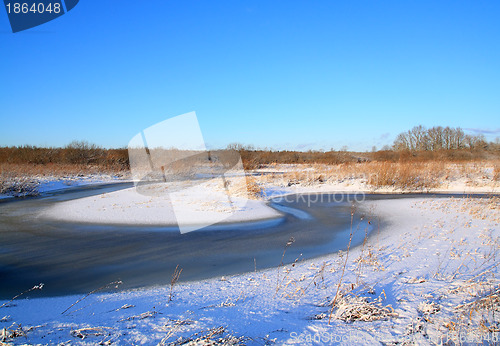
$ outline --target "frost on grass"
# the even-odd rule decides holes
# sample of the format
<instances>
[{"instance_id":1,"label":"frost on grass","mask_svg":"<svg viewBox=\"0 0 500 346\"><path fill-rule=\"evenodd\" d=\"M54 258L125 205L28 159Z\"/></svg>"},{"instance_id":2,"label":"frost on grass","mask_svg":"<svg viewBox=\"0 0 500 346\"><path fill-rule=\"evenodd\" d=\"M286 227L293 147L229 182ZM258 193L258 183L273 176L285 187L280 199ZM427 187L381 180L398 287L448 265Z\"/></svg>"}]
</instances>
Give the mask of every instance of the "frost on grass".
<instances>
[{"instance_id":1,"label":"frost on grass","mask_svg":"<svg viewBox=\"0 0 500 346\"><path fill-rule=\"evenodd\" d=\"M357 296L350 294L345 295L340 293L339 297L337 299L336 309L334 315L334 317L346 322L361 321L368 322L388 319L399 315L395 312L391 305L384 305L383 300L381 296L376 299L370 299L369 297Z\"/></svg>"},{"instance_id":2,"label":"frost on grass","mask_svg":"<svg viewBox=\"0 0 500 346\"><path fill-rule=\"evenodd\" d=\"M421 313L425 315L434 314L440 311L440 306L437 304L433 302L429 302L425 301L427 302L422 302L418 305L418 309Z\"/></svg>"},{"instance_id":3,"label":"frost on grass","mask_svg":"<svg viewBox=\"0 0 500 346\"><path fill-rule=\"evenodd\" d=\"M0 193L9 196L22 197L31 196L35 196L39 194L39 182L33 179L26 177L6 178L2 178L0 175Z\"/></svg>"},{"instance_id":4,"label":"frost on grass","mask_svg":"<svg viewBox=\"0 0 500 346\"><path fill-rule=\"evenodd\" d=\"M190 346L201 346L230 345L240 345L244 344L245 337L236 337L232 335L227 333L224 327L221 326L219 327L212 328L206 331L201 331L187 337L181 337L176 340L172 342L168 343L168 345L173 346L179 346L183 345ZM163 339L158 345L165 345Z\"/></svg>"}]
</instances>

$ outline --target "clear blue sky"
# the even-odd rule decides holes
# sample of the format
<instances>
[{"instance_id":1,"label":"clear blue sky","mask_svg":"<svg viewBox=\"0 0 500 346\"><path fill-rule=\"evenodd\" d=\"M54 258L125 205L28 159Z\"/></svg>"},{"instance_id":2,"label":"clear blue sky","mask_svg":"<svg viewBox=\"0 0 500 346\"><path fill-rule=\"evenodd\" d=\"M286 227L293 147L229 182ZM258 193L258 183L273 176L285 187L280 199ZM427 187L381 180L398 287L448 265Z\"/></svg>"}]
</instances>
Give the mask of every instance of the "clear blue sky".
<instances>
[{"instance_id":1,"label":"clear blue sky","mask_svg":"<svg viewBox=\"0 0 500 346\"><path fill-rule=\"evenodd\" d=\"M233 142L277 149L339 149L343 144L356 151L391 143L397 134L419 124L429 127L439 125L459 126L473 133L484 133L491 141L500 135L500 1L177 1L155 0L142 1L82 0L73 10L56 20L23 32L12 34L4 8L0 8L0 145L63 146L73 140L85 140L107 147L123 147L140 130L173 116L195 110L208 145L222 147Z\"/></svg>"}]
</instances>

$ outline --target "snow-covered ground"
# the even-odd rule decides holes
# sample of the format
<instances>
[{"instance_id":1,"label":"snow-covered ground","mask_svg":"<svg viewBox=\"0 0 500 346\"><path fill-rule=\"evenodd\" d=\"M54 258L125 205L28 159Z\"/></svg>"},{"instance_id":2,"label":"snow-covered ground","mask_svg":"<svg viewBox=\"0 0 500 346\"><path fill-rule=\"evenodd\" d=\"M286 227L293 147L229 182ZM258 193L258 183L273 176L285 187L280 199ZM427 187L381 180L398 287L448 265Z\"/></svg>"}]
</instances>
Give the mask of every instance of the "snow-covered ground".
<instances>
[{"instance_id":1,"label":"snow-covered ground","mask_svg":"<svg viewBox=\"0 0 500 346\"><path fill-rule=\"evenodd\" d=\"M168 226L177 231L177 225L181 228L181 232L187 231L218 223L250 222L280 218L284 216L268 206L264 200L253 200L236 193L231 194L226 192L221 181L215 179L202 182L187 181L170 183L152 184L145 187L134 187L59 203L43 211L40 217L65 221L107 224L148 225L157 225ZM242 191L241 187L246 183L245 177L239 177L234 179L240 186L235 192Z\"/></svg>"},{"instance_id":2,"label":"snow-covered ground","mask_svg":"<svg viewBox=\"0 0 500 346\"><path fill-rule=\"evenodd\" d=\"M0 193L0 199L8 199L16 197L30 196L37 195L49 192L58 191L81 186L106 184L120 182L126 182L131 180L121 175L103 174L87 174L85 175L57 176L58 177L27 177L13 181L9 184L6 184L12 186L4 193Z\"/></svg>"},{"instance_id":3,"label":"snow-covered ground","mask_svg":"<svg viewBox=\"0 0 500 346\"><path fill-rule=\"evenodd\" d=\"M19 344L143 344L147 345L162 344L301 344L438 344L446 342L481 341L496 345L500 326L499 236L500 208L498 198L481 199L443 198L401 199L360 202L353 218L368 214L380 216L383 228L376 228L363 245L323 257L260 271L192 283L115 293L108 293L116 283L85 296L26 299L22 296L10 302L0 301L0 328L3 328L1 341ZM379 217L372 217L371 224L378 224ZM366 232L359 228L352 232ZM36 290L29 294L36 297Z\"/></svg>"}]
</instances>

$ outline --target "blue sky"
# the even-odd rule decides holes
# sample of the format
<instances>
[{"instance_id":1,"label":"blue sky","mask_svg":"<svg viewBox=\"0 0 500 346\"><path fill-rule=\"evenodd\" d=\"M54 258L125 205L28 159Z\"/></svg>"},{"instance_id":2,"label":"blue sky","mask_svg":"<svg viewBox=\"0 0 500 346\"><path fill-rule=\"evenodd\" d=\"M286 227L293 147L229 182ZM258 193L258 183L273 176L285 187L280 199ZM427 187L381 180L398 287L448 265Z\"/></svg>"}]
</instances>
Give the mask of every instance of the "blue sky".
<instances>
[{"instance_id":1,"label":"blue sky","mask_svg":"<svg viewBox=\"0 0 500 346\"><path fill-rule=\"evenodd\" d=\"M26 31L12 35L5 10L0 7L0 145L63 146L73 140L85 140L107 147L124 147L137 132L167 118L195 110L205 139L210 146L223 147L232 142L277 149L339 149L343 144L354 150L365 150L391 143L397 134L419 124L429 127L439 125L472 129L493 141L500 133L500 1L164 1L81 0L74 9L56 20Z\"/></svg>"}]
</instances>

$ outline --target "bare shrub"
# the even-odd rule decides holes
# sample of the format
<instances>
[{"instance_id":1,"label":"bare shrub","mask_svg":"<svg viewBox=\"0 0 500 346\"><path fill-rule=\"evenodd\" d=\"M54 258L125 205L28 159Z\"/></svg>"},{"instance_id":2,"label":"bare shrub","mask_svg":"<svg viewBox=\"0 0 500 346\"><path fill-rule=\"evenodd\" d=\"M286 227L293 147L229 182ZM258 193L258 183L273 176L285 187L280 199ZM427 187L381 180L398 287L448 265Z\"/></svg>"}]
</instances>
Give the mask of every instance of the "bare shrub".
<instances>
[{"instance_id":1,"label":"bare shrub","mask_svg":"<svg viewBox=\"0 0 500 346\"><path fill-rule=\"evenodd\" d=\"M65 147L65 158L68 163L77 164L89 164L94 163L101 160L105 157L105 151L94 144L91 144L85 141L74 141Z\"/></svg>"}]
</instances>

